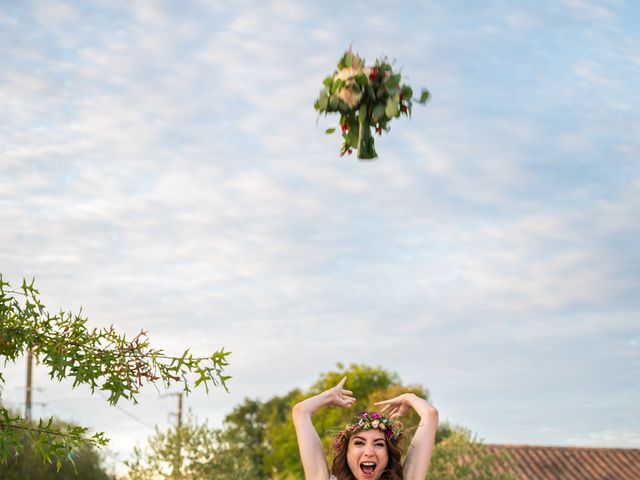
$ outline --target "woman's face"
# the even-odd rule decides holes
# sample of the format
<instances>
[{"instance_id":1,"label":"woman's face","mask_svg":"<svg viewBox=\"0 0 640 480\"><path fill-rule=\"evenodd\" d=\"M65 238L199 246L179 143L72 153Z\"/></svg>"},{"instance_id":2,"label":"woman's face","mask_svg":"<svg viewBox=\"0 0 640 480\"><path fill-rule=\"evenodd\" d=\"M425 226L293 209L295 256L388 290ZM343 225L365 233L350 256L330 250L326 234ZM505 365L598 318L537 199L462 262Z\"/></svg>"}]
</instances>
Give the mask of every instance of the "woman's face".
<instances>
[{"instance_id":1,"label":"woman's face","mask_svg":"<svg viewBox=\"0 0 640 480\"><path fill-rule=\"evenodd\" d=\"M349 440L347 452L347 463L352 473L357 480L377 480L381 475L387 466L389 455L384 433L377 429L372 429L364 431L358 432L351 435Z\"/></svg>"}]
</instances>

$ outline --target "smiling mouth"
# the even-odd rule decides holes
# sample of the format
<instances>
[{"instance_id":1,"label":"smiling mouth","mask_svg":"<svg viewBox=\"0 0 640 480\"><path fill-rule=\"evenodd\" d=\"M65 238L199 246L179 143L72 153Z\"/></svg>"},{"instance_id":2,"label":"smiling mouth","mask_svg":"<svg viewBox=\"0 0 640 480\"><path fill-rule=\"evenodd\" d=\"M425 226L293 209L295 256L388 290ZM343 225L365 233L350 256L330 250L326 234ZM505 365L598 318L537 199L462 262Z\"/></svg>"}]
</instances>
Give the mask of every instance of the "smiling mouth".
<instances>
[{"instance_id":1,"label":"smiling mouth","mask_svg":"<svg viewBox=\"0 0 640 480\"><path fill-rule=\"evenodd\" d=\"M364 463L360 463L360 468L363 473L367 475L371 475L375 470L377 465L373 462L362 462Z\"/></svg>"}]
</instances>

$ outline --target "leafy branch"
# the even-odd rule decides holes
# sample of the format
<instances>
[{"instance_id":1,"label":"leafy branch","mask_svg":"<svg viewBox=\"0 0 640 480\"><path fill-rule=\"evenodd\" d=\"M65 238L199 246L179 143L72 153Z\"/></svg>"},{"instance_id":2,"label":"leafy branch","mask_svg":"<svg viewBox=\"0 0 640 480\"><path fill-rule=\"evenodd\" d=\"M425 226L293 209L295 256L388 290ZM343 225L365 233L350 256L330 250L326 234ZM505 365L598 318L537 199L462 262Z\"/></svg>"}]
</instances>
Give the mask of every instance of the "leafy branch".
<instances>
[{"instance_id":1,"label":"leafy branch","mask_svg":"<svg viewBox=\"0 0 640 480\"><path fill-rule=\"evenodd\" d=\"M0 463L6 464L10 456L16 456L24 449L25 441L29 443L38 455L47 463L55 463L58 471L62 466L64 460L73 463L74 452L83 446L100 447L105 445L109 442L101 431L91 436L87 436L88 428L70 425L58 426L54 424L53 417L45 421L40 419L36 425L32 427L32 423L18 415L12 417L8 409L0 408Z\"/></svg>"},{"instance_id":2,"label":"leafy branch","mask_svg":"<svg viewBox=\"0 0 640 480\"><path fill-rule=\"evenodd\" d=\"M47 367L51 378L59 381L72 377L74 388L80 384L89 386L93 394L98 389L109 393L108 400L114 406L122 397L135 403L143 385L161 383L167 388L179 382L186 393L191 392L191 384L195 387L203 386L208 394L210 386L228 388L226 383L231 377L224 374L230 352L221 349L206 357L197 357L185 350L181 356L171 356L150 346L147 332L142 331L130 339L116 331L114 327L89 329L81 311L77 314L61 311L56 314L49 313L39 298L39 292L34 286L34 281L23 280L19 290L13 290L0 273L0 357L4 357L4 363L15 360L27 351L31 351L39 363ZM22 448L21 436L26 433L46 461L66 455L85 441L97 447L106 443L102 433L86 438L86 427L68 427L65 431L52 426L52 419L45 426L41 421L35 429L19 416L12 417L6 409L0 407L0 462L6 462L10 452L18 452ZM5 380L0 372L0 390Z\"/></svg>"}]
</instances>

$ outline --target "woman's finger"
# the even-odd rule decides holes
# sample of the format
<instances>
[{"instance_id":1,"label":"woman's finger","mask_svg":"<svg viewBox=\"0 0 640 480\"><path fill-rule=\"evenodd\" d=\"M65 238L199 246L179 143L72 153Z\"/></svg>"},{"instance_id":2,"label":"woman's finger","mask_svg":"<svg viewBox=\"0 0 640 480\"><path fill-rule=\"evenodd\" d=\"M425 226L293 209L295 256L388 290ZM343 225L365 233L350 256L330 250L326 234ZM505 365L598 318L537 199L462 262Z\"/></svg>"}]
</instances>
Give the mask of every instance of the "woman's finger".
<instances>
[{"instance_id":1,"label":"woman's finger","mask_svg":"<svg viewBox=\"0 0 640 480\"><path fill-rule=\"evenodd\" d=\"M353 392L349 390L344 389L343 388L342 393L349 395L353 395Z\"/></svg>"},{"instance_id":2,"label":"woman's finger","mask_svg":"<svg viewBox=\"0 0 640 480\"><path fill-rule=\"evenodd\" d=\"M374 404L377 405L388 404L395 403L402 400L401 399L402 395L401 395L393 398L377 402Z\"/></svg>"},{"instance_id":3,"label":"woman's finger","mask_svg":"<svg viewBox=\"0 0 640 480\"><path fill-rule=\"evenodd\" d=\"M347 379L347 378L345 375L336 386L337 387L339 387L341 389L345 383Z\"/></svg>"}]
</instances>

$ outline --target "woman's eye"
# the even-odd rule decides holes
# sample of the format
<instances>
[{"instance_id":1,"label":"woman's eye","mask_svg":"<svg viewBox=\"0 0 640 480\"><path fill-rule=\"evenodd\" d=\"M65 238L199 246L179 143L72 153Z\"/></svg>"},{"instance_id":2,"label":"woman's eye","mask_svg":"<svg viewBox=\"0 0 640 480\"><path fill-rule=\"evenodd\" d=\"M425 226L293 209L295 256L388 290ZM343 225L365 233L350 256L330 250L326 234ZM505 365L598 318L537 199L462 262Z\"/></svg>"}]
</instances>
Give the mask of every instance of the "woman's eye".
<instances>
[{"instance_id":1,"label":"woman's eye","mask_svg":"<svg viewBox=\"0 0 640 480\"><path fill-rule=\"evenodd\" d=\"M378 444L374 444L374 446L379 447L385 447L385 444L383 443L376 443Z\"/></svg>"}]
</instances>

